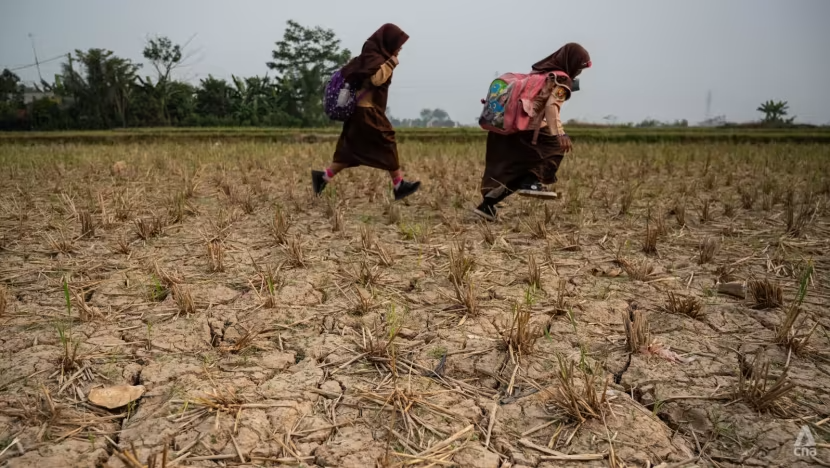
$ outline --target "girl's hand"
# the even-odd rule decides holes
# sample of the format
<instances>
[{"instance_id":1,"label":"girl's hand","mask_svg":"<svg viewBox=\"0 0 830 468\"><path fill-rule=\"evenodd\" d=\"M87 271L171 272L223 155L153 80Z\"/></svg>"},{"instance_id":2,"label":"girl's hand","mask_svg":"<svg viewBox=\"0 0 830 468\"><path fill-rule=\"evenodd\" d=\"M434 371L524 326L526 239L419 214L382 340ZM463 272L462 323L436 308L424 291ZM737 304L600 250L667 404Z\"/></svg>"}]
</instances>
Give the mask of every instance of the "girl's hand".
<instances>
[{"instance_id":1,"label":"girl's hand","mask_svg":"<svg viewBox=\"0 0 830 468\"><path fill-rule=\"evenodd\" d=\"M560 147L563 151L565 153L571 152L573 148L572 141L568 135L557 135L558 142Z\"/></svg>"}]
</instances>

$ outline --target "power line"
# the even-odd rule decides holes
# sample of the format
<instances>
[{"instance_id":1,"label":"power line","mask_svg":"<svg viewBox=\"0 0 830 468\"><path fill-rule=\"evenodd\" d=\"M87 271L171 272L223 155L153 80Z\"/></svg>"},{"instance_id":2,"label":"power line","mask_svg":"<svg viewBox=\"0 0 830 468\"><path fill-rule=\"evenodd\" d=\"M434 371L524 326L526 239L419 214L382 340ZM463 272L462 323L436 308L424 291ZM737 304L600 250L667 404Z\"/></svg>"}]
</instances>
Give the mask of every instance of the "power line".
<instances>
[{"instance_id":1,"label":"power line","mask_svg":"<svg viewBox=\"0 0 830 468\"><path fill-rule=\"evenodd\" d=\"M36 63L33 63L25 65L18 66L11 68L6 68L10 71L14 71L38 66L38 65L54 61L60 59L65 58L68 54L61 54L61 55L45 60L40 61Z\"/></svg>"}]
</instances>

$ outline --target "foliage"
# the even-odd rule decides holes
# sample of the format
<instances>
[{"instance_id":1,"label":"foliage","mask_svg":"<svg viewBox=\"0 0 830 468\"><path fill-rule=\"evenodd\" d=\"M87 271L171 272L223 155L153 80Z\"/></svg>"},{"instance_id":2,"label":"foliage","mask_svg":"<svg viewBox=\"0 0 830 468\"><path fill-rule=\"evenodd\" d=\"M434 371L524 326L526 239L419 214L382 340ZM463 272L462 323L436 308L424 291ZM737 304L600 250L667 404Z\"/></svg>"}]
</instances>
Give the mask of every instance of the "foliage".
<instances>
[{"instance_id":1,"label":"foliage","mask_svg":"<svg viewBox=\"0 0 830 468\"><path fill-rule=\"evenodd\" d=\"M394 127L407 127L420 128L424 127L437 128L453 128L460 125L451 119L448 113L444 110L439 108L433 109L426 108L421 110L419 119L404 119L400 120L393 117L388 107L387 109L387 115Z\"/></svg>"},{"instance_id":2,"label":"foliage","mask_svg":"<svg viewBox=\"0 0 830 468\"><path fill-rule=\"evenodd\" d=\"M334 72L348 62L352 53L347 49L342 49L339 40L333 30L318 27L307 28L292 20L289 20L282 40L276 42L276 48L272 53L272 61L267 62L267 66L278 73L277 89L283 94L286 113L304 126L313 127L328 125L329 121L324 112L322 98L325 83Z\"/></svg>"},{"instance_id":3,"label":"foliage","mask_svg":"<svg viewBox=\"0 0 830 468\"><path fill-rule=\"evenodd\" d=\"M63 65L53 83L44 83L44 91L48 96L25 105L23 101L24 91L18 77L6 69L0 77L0 129L26 129L47 130L70 129L110 129L120 127L193 126L242 126L321 127L331 125L323 110L322 98L324 85L329 76L350 59L352 53L340 46L340 41L332 30L316 27L308 28L289 20L283 38L277 43L267 67L277 73L277 77L261 76L246 77L232 76L230 80L209 76L195 85L177 80L174 72L184 65L188 57L186 45L177 44L166 36L149 37L142 52L149 75L139 74L143 65L118 56L110 50L95 48L85 51L77 50Z\"/></svg>"},{"instance_id":4,"label":"foliage","mask_svg":"<svg viewBox=\"0 0 830 468\"><path fill-rule=\"evenodd\" d=\"M769 124L792 124L796 118L794 117L787 119L789 108L787 101L776 101L770 100L762 103L756 110L764 114L763 122Z\"/></svg>"}]
</instances>

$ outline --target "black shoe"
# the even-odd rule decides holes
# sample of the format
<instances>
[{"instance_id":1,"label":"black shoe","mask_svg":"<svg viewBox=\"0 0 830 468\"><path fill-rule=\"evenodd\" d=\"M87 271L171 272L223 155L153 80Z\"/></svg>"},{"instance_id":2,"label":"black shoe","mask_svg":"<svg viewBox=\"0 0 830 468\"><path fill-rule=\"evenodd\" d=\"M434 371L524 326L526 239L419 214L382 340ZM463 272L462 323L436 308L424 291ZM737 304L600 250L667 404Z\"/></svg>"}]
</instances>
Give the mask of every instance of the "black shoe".
<instances>
[{"instance_id":1,"label":"black shoe","mask_svg":"<svg viewBox=\"0 0 830 468\"><path fill-rule=\"evenodd\" d=\"M537 181L524 184L516 191L519 195L528 197L548 199L553 199L558 197L557 193L546 189L544 185Z\"/></svg>"},{"instance_id":2,"label":"black shoe","mask_svg":"<svg viewBox=\"0 0 830 468\"><path fill-rule=\"evenodd\" d=\"M421 183L420 181L412 182L402 181L396 190L394 188L394 197L396 201L401 200L414 193L419 190Z\"/></svg>"},{"instance_id":3,"label":"black shoe","mask_svg":"<svg viewBox=\"0 0 830 468\"><path fill-rule=\"evenodd\" d=\"M482 202L478 207L473 210L474 213L483 218L489 221L496 221L497 217L497 210L495 205L486 202Z\"/></svg>"},{"instance_id":4,"label":"black shoe","mask_svg":"<svg viewBox=\"0 0 830 468\"><path fill-rule=\"evenodd\" d=\"M315 196L320 196L327 184L324 178L325 172L321 171L311 170L313 188Z\"/></svg>"}]
</instances>

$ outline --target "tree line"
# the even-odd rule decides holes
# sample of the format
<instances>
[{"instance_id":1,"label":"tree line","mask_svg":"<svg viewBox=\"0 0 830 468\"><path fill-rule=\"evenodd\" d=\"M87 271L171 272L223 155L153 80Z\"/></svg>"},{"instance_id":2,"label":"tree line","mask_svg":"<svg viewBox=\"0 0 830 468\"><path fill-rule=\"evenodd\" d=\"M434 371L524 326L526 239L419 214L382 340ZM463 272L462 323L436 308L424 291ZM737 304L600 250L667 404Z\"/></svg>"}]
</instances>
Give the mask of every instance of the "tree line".
<instances>
[{"instance_id":1,"label":"tree line","mask_svg":"<svg viewBox=\"0 0 830 468\"><path fill-rule=\"evenodd\" d=\"M186 47L163 36L148 39L143 50L144 63L137 63L106 49L94 48L69 54L52 82L42 81L33 88L25 87L18 76L7 69L0 74L0 130L39 130L106 129L125 127L189 126L243 126L318 127L334 125L325 114L322 99L326 80L352 57L351 51L343 47L333 30L320 27L305 27L290 19L282 39L276 42L271 58L266 65L272 75L241 77L233 75L229 81L209 75L195 84L175 79L175 71L186 63ZM445 111L424 109L420 119L396 120L399 126L455 126Z\"/></svg>"}]
</instances>

